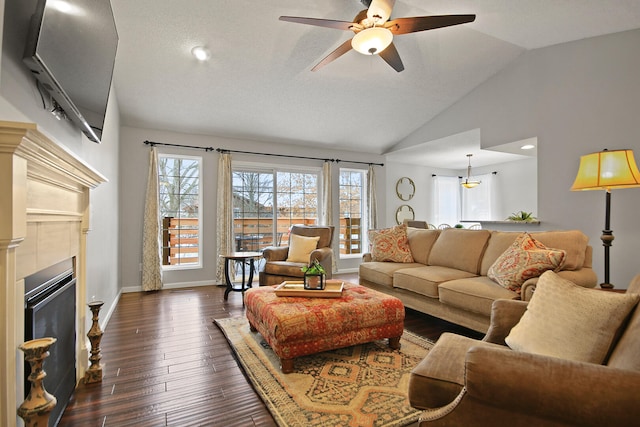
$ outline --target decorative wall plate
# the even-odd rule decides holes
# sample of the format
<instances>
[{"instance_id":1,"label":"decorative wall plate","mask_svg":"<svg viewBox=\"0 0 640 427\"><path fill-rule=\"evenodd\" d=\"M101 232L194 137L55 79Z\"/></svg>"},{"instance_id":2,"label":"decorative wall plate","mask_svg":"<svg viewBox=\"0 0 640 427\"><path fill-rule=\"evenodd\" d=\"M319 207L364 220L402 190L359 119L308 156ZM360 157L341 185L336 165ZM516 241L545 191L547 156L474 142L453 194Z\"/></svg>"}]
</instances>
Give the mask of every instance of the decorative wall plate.
<instances>
[{"instance_id":1,"label":"decorative wall plate","mask_svg":"<svg viewBox=\"0 0 640 427\"><path fill-rule=\"evenodd\" d=\"M396 188L396 193L400 200L405 201L412 199L415 193L415 184L410 178L406 177L402 177L397 181Z\"/></svg>"},{"instance_id":2,"label":"decorative wall plate","mask_svg":"<svg viewBox=\"0 0 640 427\"><path fill-rule=\"evenodd\" d=\"M415 218L415 214L413 209L409 205L405 204L400 206L399 206L396 212L396 220L397 224L401 224L406 220L414 220Z\"/></svg>"}]
</instances>

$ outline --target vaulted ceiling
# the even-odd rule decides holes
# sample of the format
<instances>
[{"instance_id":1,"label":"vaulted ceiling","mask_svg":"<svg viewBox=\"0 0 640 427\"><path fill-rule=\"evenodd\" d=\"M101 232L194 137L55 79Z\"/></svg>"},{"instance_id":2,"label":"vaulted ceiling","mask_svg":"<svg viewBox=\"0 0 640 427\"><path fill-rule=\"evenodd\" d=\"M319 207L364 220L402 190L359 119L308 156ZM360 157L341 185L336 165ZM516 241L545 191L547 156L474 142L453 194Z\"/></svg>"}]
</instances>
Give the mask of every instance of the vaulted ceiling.
<instances>
[{"instance_id":1,"label":"vaulted ceiling","mask_svg":"<svg viewBox=\"0 0 640 427\"><path fill-rule=\"evenodd\" d=\"M527 50L640 27L640 0L587 1L581 0L397 0L391 18L443 14L477 14L474 23L397 36L394 41L406 69L398 74L378 56L367 56L351 51L316 72L310 71L313 66L342 43L353 36L351 32L280 21L278 16L289 15L351 21L365 6L356 0L289 0L267 1L243 0L111 0L120 38L114 79L123 125L183 132L342 149L381 154L461 98ZM190 52L196 45L207 46L212 58L207 62L198 62Z\"/></svg>"}]
</instances>

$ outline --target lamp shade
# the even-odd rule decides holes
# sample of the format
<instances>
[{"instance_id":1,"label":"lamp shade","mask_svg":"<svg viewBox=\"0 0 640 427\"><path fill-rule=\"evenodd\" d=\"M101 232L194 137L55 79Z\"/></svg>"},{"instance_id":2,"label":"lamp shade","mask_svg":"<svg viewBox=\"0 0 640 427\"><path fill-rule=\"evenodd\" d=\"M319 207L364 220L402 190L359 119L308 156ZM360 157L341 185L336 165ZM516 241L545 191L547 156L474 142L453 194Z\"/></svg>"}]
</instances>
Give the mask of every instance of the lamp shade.
<instances>
[{"instance_id":1,"label":"lamp shade","mask_svg":"<svg viewBox=\"0 0 640 427\"><path fill-rule=\"evenodd\" d=\"M634 158L633 151L629 149L623 150L606 150L581 156L578 173L571 188L572 191L628 188L635 187L640 187L640 173Z\"/></svg>"},{"instance_id":2,"label":"lamp shade","mask_svg":"<svg viewBox=\"0 0 640 427\"><path fill-rule=\"evenodd\" d=\"M390 30L382 27L371 27L358 32L352 39L351 43L354 50L366 55L371 55L378 54L388 47L391 43L393 39L393 35Z\"/></svg>"}]
</instances>

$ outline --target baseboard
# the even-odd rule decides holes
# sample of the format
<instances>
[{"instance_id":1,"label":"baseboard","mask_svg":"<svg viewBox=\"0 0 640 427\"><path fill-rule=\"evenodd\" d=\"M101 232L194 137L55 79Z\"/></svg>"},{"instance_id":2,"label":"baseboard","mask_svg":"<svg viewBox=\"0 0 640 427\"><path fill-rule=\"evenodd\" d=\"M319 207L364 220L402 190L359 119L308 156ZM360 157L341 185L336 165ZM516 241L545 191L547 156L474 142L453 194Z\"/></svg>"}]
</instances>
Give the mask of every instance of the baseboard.
<instances>
[{"instance_id":1,"label":"baseboard","mask_svg":"<svg viewBox=\"0 0 640 427\"><path fill-rule=\"evenodd\" d=\"M206 281L183 282L178 282L174 283L164 284L162 289L180 289L185 288L206 286L210 286L219 285L213 280L204 280ZM142 285L136 286L130 286L121 288L123 293L143 292Z\"/></svg>"}]
</instances>

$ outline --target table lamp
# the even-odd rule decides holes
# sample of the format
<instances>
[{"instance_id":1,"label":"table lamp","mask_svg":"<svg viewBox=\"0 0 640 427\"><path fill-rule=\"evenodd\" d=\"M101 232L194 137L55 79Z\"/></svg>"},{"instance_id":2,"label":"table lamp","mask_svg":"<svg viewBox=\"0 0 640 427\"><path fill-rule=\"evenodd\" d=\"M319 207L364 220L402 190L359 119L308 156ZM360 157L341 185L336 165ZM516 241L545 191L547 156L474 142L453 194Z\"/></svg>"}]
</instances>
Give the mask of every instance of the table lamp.
<instances>
[{"instance_id":1,"label":"table lamp","mask_svg":"<svg viewBox=\"0 0 640 427\"><path fill-rule=\"evenodd\" d=\"M633 150L627 149L610 151L606 150L581 156L578 172L570 191L597 190L605 190L606 194L605 221L605 228L601 237L604 248L604 282L599 285L603 288L608 289L614 288L610 282L609 267L610 262L609 251L614 238L610 225L611 190L616 189L640 187L640 172L634 159Z\"/></svg>"}]
</instances>

